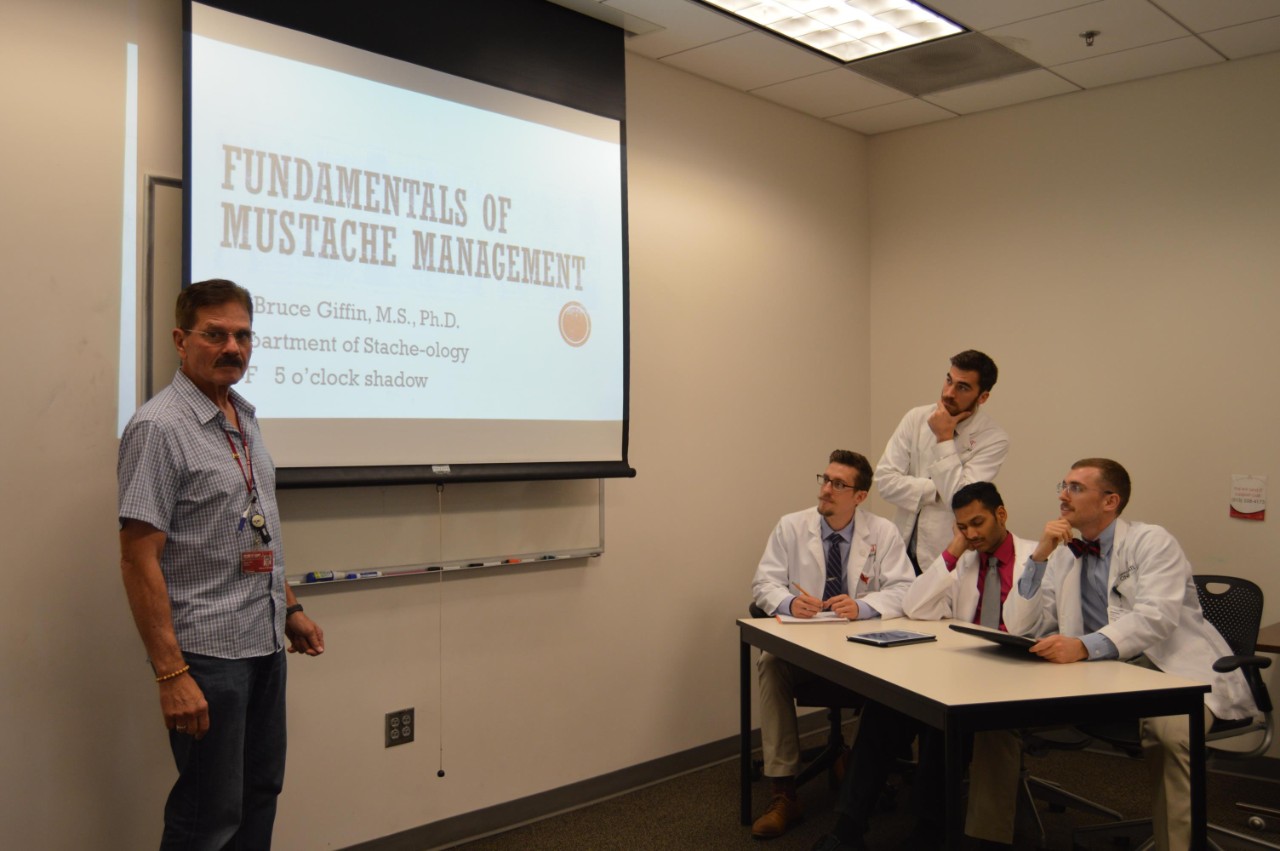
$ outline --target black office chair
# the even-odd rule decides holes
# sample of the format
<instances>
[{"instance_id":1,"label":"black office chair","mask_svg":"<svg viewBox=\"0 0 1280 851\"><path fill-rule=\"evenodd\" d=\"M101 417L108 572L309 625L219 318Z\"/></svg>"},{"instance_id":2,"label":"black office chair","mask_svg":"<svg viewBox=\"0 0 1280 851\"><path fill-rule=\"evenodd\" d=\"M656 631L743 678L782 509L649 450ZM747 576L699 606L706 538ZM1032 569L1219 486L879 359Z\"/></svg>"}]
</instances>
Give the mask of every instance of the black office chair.
<instances>
[{"instance_id":1,"label":"black office chair","mask_svg":"<svg viewBox=\"0 0 1280 851\"><path fill-rule=\"evenodd\" d=\"M836 764L847 747L843 737L843 709L861 710L865 699L860 695L825 679L815 678L797 685L795 692L796 705L803 708L818 707L827 709L828 731L827 741L822 747L803 750L801 756L804 763L796 778L797 787L826 772L831 788L837 787ZM770 617L752 601L749 607L749 615L754 618L765 618Z\"/></svg>"},{"instance_id":2,"label":"black office chair","mask_svg":"<svg viewBox=\"0 0 1280 851\"><path fill-rule=\"evenodd\" d=\"M1030 815L1039 838L1038 845L1043 848L1048 835L1036 801L1040 800L1046 803L1050 812L1061 813L1070 809L1115 822L1123 821L1122 813L1070 791L1054 781L1032 775L1026 763L1026 756L1041 757L1054 750L1081 750L1093 742L1090 736L1074 728L1022 730L1024 760L1020 774L1019 803Z\"/></svg>"},{"instance_id":3,"label":"black office chair","mask_svg":"<svg viewBox=\"0 0 1280 851\"><path fill-rule=\"evenodd\" d=\"M1232 651L1232 655L1219 658L1212 667L1219 673L1242 670L1262 717L1227 721L1217 720L1204 737L1212 759L1249 759L1267 752L1274 736L1273 706L1261 672L1271 665L1271 659L1254 654L1263 611L1263 593L1255 583L1240 578L1220 575L1195 575L1194 580L1205 619L1219 631ZM1116 840L1150 834L1150 818L1076 829L1073 840L1077 848L1082 847L1082 839L1110 837ZM1106 725L1091 726L1084 729L1096 738L1126 753L1140 757L1142 753L1137 724L1120 726ZM1211 835L1221 835L1256 847L1276 849L1280 847L1257 837L1231 830L1211 823L1208 828ZM1213 743L1259 733L1253 746L1245 750L1214 748ZM1139 849L1151 848L1153 841L1147 840ZM1219 848L1210 837L1210 847Z\"/></svg>"}]
</instances>

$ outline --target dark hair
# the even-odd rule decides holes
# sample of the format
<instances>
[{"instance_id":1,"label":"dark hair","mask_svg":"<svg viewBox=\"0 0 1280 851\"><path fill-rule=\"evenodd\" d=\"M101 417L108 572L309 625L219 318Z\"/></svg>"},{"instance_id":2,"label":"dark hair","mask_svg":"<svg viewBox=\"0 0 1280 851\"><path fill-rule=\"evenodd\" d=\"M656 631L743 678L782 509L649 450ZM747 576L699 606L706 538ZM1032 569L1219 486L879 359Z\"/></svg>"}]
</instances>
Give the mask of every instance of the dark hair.
<instances>
[{"instance_id":1,"label":"dark hair","mask_svg":"<svg viewBox=\"0 0 1280 851\"><path fill-rule=\"evenodd\" d=\"M856 470L858 474L858 481L854 483L856 489L869 491L873 480L873 470L866 457L858 453L847 450L837 449L830 454L829 463L835 463L850 467Z\"/></svg>"},{"instance_id":2,"label":"dark hair","mask_svg":"<svg viewBox=\"0 0 1280 851\"><path fill-rule=\"evenodd\" d=\"M951 507L954 512L976 501L982 502L983 506L993 513L998 508L1004 505L1003 499L993 483L980 481L971 483L963 487L955 493L951 501Z\"/></svg>"},{"instance_id":3,"label":"dark hair","mask_svg":"<svg viewBox=\"0 0 1280 851\"><path fill-rule=\"evenodd\" d=\"M185 330L192 329L196 320L196 314L200 308L222 305L231 302L236 302L245 308L252 322L253 308L252 297L247 290L231 281L223 279L212 279L192 284L182 289L178 296L175 309L175 317L178 328Z\"/></svg>"},{"instance_id":4,"label":"dark hair","mask_svg":"<svg viewBox=\"0 0 1280 851\"><path fill-rule=\"evenodd\" d=\"M1121 514L1129 501L1131 490L1131 484L1130 477L1126 469L1116 461L1105 458L1086 458L1076 462L1072 465L1071 470L1083 468L1096 468L1099 472L1101 481L1106 489L1118 495L1120 499L1117 515Z\"/></svg>"},{"instance_id":5,"label":"dark hair","mask_svg":"<svg viewBox=\"0 0 1280 851\"><path fill-rule=\"evenodd\" d=\"M950 360L951 365L961 370L977 372L979 377L979 389L983 392L991 391L998 379L998 369L994 361L983 352L975 350L965 350L953 356Z\"/></svg>"}]
</instances>

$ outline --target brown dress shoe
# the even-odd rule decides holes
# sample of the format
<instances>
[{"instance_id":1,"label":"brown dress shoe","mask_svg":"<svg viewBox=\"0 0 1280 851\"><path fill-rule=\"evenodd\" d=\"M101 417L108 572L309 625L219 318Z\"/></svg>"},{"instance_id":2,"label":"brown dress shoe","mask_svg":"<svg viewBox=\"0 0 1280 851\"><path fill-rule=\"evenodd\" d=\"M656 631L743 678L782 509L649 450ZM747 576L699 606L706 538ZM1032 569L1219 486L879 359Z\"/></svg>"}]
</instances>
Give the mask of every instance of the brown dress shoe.
<instances>
[{"instance_id":1,"label":"brown dress shoe","mask_svg":"<svg viewBox=\"0 0 1280 851\"><path fill-rule=\"evenodd\" d=\"M752 824L752 835L758 838L774 838L782 835L792 825L798 822L802 816L798 799L782 794L775 794L768 809Z\"/></svg>"}]
</instances>

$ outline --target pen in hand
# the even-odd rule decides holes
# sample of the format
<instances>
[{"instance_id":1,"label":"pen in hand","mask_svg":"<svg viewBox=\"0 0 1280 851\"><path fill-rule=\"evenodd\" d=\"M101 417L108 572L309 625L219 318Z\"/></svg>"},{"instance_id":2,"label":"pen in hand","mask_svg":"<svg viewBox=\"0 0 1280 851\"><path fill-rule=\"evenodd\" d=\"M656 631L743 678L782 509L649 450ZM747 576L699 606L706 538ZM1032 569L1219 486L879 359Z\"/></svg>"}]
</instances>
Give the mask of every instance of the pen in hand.
<instances>
[{"instance_id":1,"label":"pen in hand","mask_svg":"<svg viewBox=\"0 0 1280 851\"><path fill-rule=\"evenodd\" d=\"M795 598L792 604L792 615L798 617L812 617L822 611L823 606L817 599L800 585L793 582L792 586L804 596ZM803 614L796 610L796 602L802 601L807 598L817 604L812 612L805 610ZM807 601L804 605L808 606Z\"/></svg>"}]
</instances>

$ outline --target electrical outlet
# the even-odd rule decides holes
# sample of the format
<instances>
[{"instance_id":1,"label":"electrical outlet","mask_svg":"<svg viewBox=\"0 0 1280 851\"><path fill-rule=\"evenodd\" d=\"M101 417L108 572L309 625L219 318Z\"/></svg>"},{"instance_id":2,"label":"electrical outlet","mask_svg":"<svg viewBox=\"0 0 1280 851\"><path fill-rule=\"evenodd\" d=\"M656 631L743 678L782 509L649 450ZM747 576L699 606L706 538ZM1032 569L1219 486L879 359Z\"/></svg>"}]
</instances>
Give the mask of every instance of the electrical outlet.
<instances>
[{"instance_id":1,"label":"electrical outlet","mask_svg":"<svg viewBox=\"0 0 1280 851\"><path fill-rule=\"evenodd\" d=\"M414 740L415 730L415 709L411 707L385 714L385 748L409 743Z\"/></svg>"}]
</instances>

